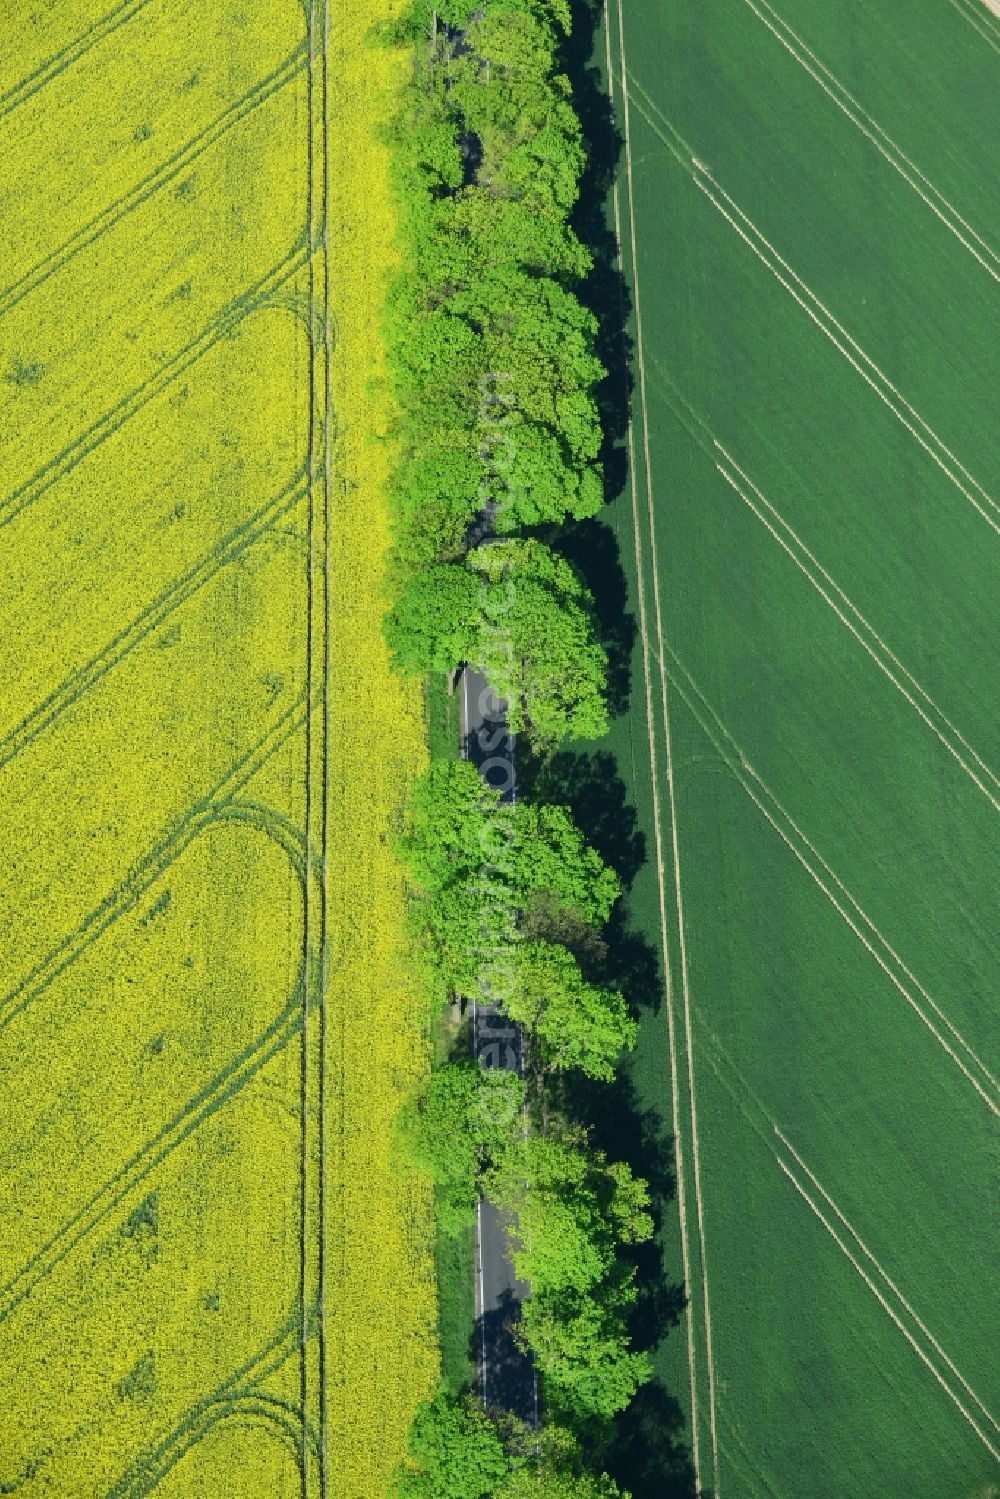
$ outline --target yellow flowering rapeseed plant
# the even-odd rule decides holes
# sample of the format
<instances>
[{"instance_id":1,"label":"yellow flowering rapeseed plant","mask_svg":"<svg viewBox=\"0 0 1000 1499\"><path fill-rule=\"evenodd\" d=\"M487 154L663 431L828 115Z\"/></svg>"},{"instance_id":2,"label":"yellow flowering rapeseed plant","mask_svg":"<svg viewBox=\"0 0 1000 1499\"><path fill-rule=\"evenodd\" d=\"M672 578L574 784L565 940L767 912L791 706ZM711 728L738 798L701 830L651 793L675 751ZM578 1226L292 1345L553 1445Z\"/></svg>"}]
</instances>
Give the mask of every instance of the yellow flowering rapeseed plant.
<instances>
[{"instance_id":1,"label":"yellow flowering rapeseed plant","mask_svg":"<svg viewBox=\"0 0 1000 1499\"><path fill-rule=\"evenodd\" d=\"M380 631L381 578L390 539L384 494L389 459L383 440L390 414L380 381L384 371L380 321L388 274L396 263L395 228L388 179L388 153L374 138L370 122L388 119L408 65L408 56L364 44L368 28L400 7L375 0L340 8L330 39L331 200L330 283L335 343L332 392L335 430L331 549L333 596L331 767L336 768L330 803L329 847L331 904L331 1011L337 1020L327 1150L338 1189L330 1194L327 1241L333 1255L327 1291L330 1465L339 1474L338 1494L382 1499L392 1468L403 1454L415 1404L431 1393L438 1371L431 1204L425 1185L405 1176L391 1160L391 1118L429 1066L423 1006L399 961L403 879L386 836L386 811L398 807L425 762L423 706L419 689L391 677Z\"/></svg>"},{"instance_id":2,"label":"yellow flowering rapeseed plant","mask_svg":"<svg viewBox=\"0 0 1000 1499\"><path fill-rule=\"evenodd\" d=\"M70 0L61 6L7 7L0 20L0 627L4 644L0 739L0 1491L24 1496L381 1497L414 1408L434 1378L429 1202L389 1159L394 1102L427 1065L423 1026L397 960L404 891L386 831L424 752L419 702L390 679L380 631L379 582L387 540L381 491L384 414L366 382L379 369L378 306L394 233L376 116L390 106L398 59L363 47L376 4L354 6L331 30L320 9L285 0L254 8L239 0Z\"/></svg>"}]
</instances>

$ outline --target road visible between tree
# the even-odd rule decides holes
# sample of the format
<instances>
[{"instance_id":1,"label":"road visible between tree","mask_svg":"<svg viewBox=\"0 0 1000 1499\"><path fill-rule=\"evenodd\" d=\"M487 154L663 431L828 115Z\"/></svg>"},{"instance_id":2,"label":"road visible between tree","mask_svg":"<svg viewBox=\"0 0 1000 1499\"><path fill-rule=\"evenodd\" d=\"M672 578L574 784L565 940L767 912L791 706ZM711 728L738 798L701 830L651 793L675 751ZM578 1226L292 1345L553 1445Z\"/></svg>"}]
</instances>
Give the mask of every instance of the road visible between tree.
<instances>
[{"instance_id":1,"label":"road visible between tree","mask_svg":"<svg viewBox=\"0 0 1000 1499\"><path fill-rule=\"evenodd\" d=\"M532 1360L518 1348L511 1332L529 1288L517 1278L508 1249L505 1219L494 1204L484 1197L478 1205L476 1229L476 1336L480 1394L484 1404L500 1406L535 1424L538 1412L537 1380ZM513 736L507 733L503 706L481 675L466 667L461 678L462 754L478 767L485 781L510 801L516 797ZM473 1009L472 1050L477 1061L483 1068L500 1067L521 1071L522 1062L520 1029L493 1006L476 1002Z\"/></svg>"}]
</instances>

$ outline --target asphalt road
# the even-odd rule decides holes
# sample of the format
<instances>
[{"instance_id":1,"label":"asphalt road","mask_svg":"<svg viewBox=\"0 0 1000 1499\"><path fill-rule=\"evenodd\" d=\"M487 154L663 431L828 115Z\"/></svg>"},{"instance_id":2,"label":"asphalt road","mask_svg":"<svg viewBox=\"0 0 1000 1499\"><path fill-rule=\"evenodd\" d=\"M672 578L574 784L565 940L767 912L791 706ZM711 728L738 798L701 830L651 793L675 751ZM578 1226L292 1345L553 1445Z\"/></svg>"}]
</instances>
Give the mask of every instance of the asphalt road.
<instances>
[{"instance_id":1,"label":"asphalt road","mask_svg":"<svg viewBox=\"0 0 1000 1499\"><path fill-rule=\"evenodd\" d=\"M533 1424L537 1421L538 1401L537 1381L532 1360L517 1348L511 1330L529 1288L516 1277L508 1252L504 1218L495 1205L485 1198L478 1205L476 1243L476 1330L480 1393L485 1404L501 1406ZM510 801L516 796L513 736L507 732L503 707L482 677L466 668L461 679L462 752L478 767L485 781ZM473 1010L472 1041L475 1059L484 1067L521 1068L521 1040L518 1028L492 1005L476 1003Z\"/></svg>"}]
</instances>

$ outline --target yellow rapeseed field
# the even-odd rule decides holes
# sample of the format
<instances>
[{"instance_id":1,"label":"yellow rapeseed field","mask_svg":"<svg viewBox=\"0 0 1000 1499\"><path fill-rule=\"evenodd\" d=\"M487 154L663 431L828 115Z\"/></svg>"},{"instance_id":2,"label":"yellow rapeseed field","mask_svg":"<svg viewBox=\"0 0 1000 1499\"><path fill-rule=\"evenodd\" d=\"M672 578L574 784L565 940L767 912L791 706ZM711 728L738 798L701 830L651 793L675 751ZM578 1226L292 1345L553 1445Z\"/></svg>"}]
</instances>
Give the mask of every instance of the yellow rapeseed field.
<instances>
[{"instance_id":1,"label":"yellow rapeseed field","mask_svg":"<svg viewBox=\"0 0 1000 1499\"><path fill-rule=\"evenodd\" d=\"M368 0L328 16L297 1L65 0L57 6L16 0L0 9L0 632L0 820L0 1493L73 1498L382 1499L414 1406L436 1375L429 1202L390 1157L395 1102L428 1065L423 1023L397 961L404 891L386 831L425 750L419 701L390 677L379 627L379 582L385 551L383 409L367 380L380 369L379 306L394 233L377 119L390 105L401 59L364 47L364 32L385 7Z\"/></svg>"},{"instance_id":2,"label":"yellow rapeseed field","mask_svg":"<svg viewBox=\"0 0 1000 1499\"><path fill-rule=\"evenodd\" d=\"M385 814L425 765L423 709L420 691L391 677L380 631L380 580L389 539L383 492L389 459L382 439L390 413L378 386L383 367L379 314L395 252L387 151L374 140L369 123L387 118L408 62L405 56L364 45L367 29L400 6L381 0L358 0L340 8L330 39L330 285L335 347L331 372L335 436L331 527L332 627L329 869L332 943L330 1005L338 1020L328 1139L330 1177L340 1185L329 1197L327 1309L331 1461L344 1499L384 1495L389 1472L402 1454L413 1406L431 1390L438 1373L431 1203L425 1187L403 1177L389 1156L392 1114L429 1065L421 999L402 977L399 954L402 878L385 837Z\"/></svg>"}]
</instances>

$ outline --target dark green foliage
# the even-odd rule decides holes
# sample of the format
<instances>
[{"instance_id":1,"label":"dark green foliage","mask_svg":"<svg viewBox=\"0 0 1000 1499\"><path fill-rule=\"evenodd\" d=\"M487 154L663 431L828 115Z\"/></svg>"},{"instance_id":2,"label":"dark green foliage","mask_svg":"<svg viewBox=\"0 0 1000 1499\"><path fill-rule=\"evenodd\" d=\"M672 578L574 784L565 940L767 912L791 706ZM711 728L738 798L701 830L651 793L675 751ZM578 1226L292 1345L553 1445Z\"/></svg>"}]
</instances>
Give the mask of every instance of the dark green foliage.
<instances>
[{"instance_id":1,"label":"dark green foliage","mask_svg":"<svg viewBox=\"0 0 1000 1499\"><path fill-rule=\"evenodd\" d=\"M154 1192L145 1197L142 1201L130 1214L122 1231L126 1237L135 1237L147 1232L155 1237L159 1226L159 1207L158 1194Z\"/></svg>"},{"instance_id":2,"label":"dark green foliage","mask_svg":"<svg viewBox=\"0 0 1000 1499\"><path fill-rule=\"evenodd\" d=\"M157 1381L154 1354L150 1351L143 1355L122 1379L116 1385L116 1393L120 1401L128 1400L142 1401L154 1395L157 1389Z\"/></svg>"},{"instance_id":3,"label":"dark green foliage","mask_svg":"<svg viewBox=\"0 0 1000 1499\"><path fill-rule=\"evenodd\" d=\"M434 1071L423 1093L404 1107L399 1116L399 1133L410 1160L439 1186L438 1215L441 1229L448 1234L458 1233L472 1221L479 1194L479 1177L486 1163L502 1156L517 1124L524 1099L525 1083L517 1074L499 1068L487 1073L470 1061L448 1063Z\"/></svg>"},{"instance_id":4,"label":"dark green foliage","mask_svg":"<svg viewBox=\"0 0 1000 1499\"><path fill-rule=\"evenodd\" d=\"M434 762L414 786L398 847L412 884L411 928L436 986L448 993L472 996L487 976L494 998L513 998L519 978L531 972L520 955L522 947L538 955L542 944L522 941L522 922L544 903L554 931L563 912L588 931L604 923L621 888L617 877L587 844L566 808L501 803L498 794L487 789L470 761ZM579 1003L581 1028L590 1013L595 1045L604 1058L611 1033L621 1034L620 1045L630 1043L631 1027L624 1022L620 997L584 985L571 952L560 947L563 977ZM588 1059L583 1037L588 1033L573 1025L563 1047L549 1057L551 1066L583 1065ZM554 1030L557 1005L551 982L547 991L551 1004L542 1008L541 1030ZM602 1001L606 1003L609 1030L604 1030L593 1011Z\"/></svg>"},{"instance_id":5,"label":"dark green foliage","mask_svg":"<svg viewBox=\"0 0 1000 1499\"><path fill-rule=\"evenodd\" d=\"M650 1378L649 1359L631 1349L625 1318L635 1300L634 1271L625 1268L618 1257L619 1246L646 1241L652 1234L648 1187L622 1163L609 1163L601 1152L590 1149L585 1131L569 1129L515 1139L488 1178L491 1197L517 1217L514 1244L517 1272L531 1283L531 1295L523 1307L519 1331L526 1346L532 1349L550 1407L576 1421L610 1417L627 1405L638 1387Z\"/></svg>"},{"instance_id":6,"label":"dark green foliage","mask_svg":"<svg viewBox=\"0 0 1000 1499\"><path fill-rule=\"evenodd\" d=\"M454 668L465 658L483 669L500 695L512 697L513 728L529 732L539 746L604 732L607 662L594 637L591 597L532 566L531 553L508 553L503 571L519 584L516 606L503 624L513 660L506 670L497 637L495 597L476 615L459 574L483 565L468 555L477 522L486 511L498 535L511 536L524 528L592 517L603 502L602 429L593 391L606 372L596 353L597 323L574 289L592 262L569 223L585 161L581 127L558 63L559 32L568 28L568 7L529 0L493 0L485 6L448 5L436 7L418 0L392 34L413 41L414 72L390 140L403 236L404 265L389 294L387 320L389 377L398 406L391 491L395 545L387 632L396 665L409 672ZM463 32L461 47L448 27Z\"/></svg>"},{"instance_id":7,"label":"dark green foliage","mask_svg":"<svg viewBox=\"0 0 1000 1499\"><path fill-rule=\"evenodd\" d=\"M392 1491L393 1499L484 1499L509 1472L509 1463L496 1429L474 1397L455 1398L442 1388L432 1400L421 1404L410 1431L409 1449L411 1465L397 1474Z\"/></svg>"}]
</instances>

